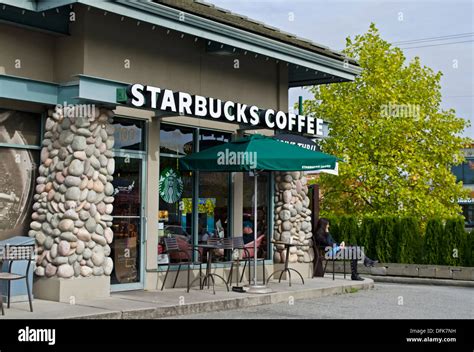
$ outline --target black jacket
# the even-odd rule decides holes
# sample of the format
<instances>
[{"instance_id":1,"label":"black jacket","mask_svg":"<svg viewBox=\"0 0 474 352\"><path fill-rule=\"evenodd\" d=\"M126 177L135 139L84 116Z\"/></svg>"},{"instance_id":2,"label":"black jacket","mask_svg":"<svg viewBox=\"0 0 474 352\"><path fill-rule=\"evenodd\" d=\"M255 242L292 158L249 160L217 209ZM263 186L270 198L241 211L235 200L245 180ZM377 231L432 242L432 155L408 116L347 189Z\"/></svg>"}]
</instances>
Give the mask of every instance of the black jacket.
<instances>
[{"instance_id":1,"label":"black jacket","mask_svg":"<svg viewBox=\"0 0 474 352\"><path fill-rule=\"evenodd\" d=\"M335 242L330 233L324 233L326 234L318 233L317 232L315 239L315 244L318 246L326 247L328 246L332 247Z\"/></svg>"}]
</instances>

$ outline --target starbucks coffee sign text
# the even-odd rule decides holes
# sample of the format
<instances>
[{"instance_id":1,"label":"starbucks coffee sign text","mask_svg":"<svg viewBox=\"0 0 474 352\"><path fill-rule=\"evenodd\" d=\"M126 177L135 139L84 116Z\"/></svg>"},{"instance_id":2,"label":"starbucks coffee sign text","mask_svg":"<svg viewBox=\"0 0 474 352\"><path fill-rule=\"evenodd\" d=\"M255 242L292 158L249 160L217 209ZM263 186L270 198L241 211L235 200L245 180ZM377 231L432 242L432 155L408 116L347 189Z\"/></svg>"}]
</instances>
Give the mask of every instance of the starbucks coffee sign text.
<instances>
[{"instance_id":1,"label":"starbucks coffee sign text","mask_svg":"<svg viewBox=\"0 0 474 352\"><path fill-rule=\"evenodd\" d=\"M268 109L261 109L254 105L249 106L245 104L197 95L193 95L183 92L177 92L152 86L146 86L139 84L133 84L128 87L126 91L127 95L127 104L135 107L156 109L182 115L186 115L213 119L221 121L241 124L246 125L258 126L285 131L296 132L319 136L323 136L323 120L309 116L301 115Z\"/></svg>"}]
</instances>

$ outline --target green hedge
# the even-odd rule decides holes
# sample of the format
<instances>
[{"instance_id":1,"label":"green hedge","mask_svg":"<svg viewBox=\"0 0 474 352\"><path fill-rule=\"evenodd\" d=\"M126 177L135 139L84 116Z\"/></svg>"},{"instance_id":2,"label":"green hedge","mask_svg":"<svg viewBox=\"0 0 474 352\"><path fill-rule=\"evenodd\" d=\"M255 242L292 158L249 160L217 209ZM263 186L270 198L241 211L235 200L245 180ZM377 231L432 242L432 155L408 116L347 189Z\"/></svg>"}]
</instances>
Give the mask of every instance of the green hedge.
<instances>
[{"instance_id":1,"label":"green hedge","mask_svg":"<svg viewBox=\"0 0 474 352\"><path fill-rule=\"evenodd\" d=\"M337 242L345 241L349 245L358 245L364 247L366 255L381 262L416 264L433 264L459 266L474 266L473 255L474 235L465 231L463 218L442 219L434 218L427 221L426 228L422 231L422 224L415 217L374 216L354 217L356 216L328 216L330 223L330 232Z\"/></svg>"}]
</instances>

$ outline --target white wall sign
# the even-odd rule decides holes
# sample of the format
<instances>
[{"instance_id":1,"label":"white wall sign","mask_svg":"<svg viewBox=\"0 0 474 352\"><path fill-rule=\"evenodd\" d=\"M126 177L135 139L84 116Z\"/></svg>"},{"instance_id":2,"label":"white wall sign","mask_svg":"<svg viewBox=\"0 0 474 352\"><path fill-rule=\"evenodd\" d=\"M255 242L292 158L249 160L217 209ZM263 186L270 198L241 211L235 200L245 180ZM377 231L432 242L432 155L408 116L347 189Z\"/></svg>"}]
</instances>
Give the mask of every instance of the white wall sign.
<instances>
[{"instance_id":1,"label":"white wall sign","mask_svg":"<svg viewBox=\"0 0 474 352\"><path fill-rule=\"evenodd\" d=\"M145 86L141 84L133 84L128 87L126 91L127 97L127 104L139 108L149 108L184 115L214 119L226 122L236 123L255 126L262 126L266 128L292 132L304 133L316 136L323 136L323 120L309 116L283 112L270 109L261 109L254 105L249 106L245 104L197 95L193 95L183 92L177 92L152 86Z\"/></svg>"}]
</instances>

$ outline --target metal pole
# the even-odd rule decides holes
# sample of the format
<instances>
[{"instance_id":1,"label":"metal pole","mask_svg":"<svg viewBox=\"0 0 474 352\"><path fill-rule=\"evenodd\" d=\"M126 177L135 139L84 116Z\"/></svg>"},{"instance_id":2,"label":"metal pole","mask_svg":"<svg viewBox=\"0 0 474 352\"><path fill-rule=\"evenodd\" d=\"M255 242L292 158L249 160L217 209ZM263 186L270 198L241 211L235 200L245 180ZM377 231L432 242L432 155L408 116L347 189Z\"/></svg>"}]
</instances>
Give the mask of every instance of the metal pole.
<instances>
[{"instance_id":1,"label":"metal pole","mask_svg":"<svg viewBox=\"0 0 474 352\"><path fill-rule=\"evenodd\" d=\"M298 113L299 115L303 115L303 97L301 96L299 96L298 103Z\"/></svg>"},{"instance_id":2,"label":"metal pole","mask_svg":"<svg viewBox=\"0 0 474 352\"><path fill-rule=\"evenodd\" d=\"M258 175L256 171L254 173L254 279L253 284L257 286L257 179Z\"/></svg>"}]
</instances>

